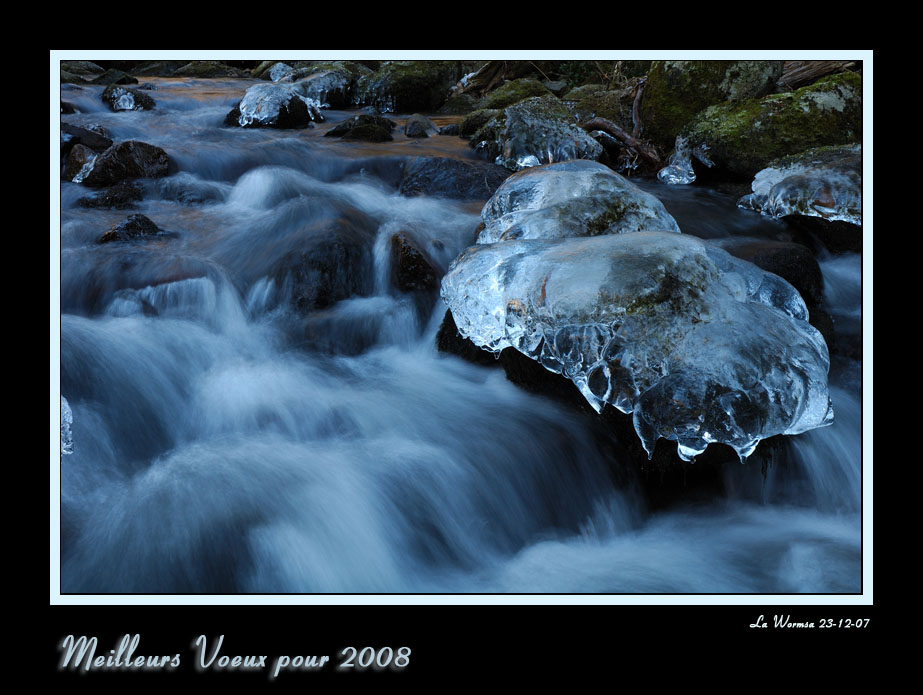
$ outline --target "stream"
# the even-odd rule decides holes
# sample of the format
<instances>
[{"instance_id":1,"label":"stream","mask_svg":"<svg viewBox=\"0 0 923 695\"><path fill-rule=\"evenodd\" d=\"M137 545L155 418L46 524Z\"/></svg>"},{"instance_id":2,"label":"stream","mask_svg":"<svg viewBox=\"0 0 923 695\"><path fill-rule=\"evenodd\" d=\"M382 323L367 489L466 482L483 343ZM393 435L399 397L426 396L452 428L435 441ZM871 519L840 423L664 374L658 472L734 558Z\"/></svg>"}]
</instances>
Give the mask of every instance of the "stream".
<instances>
[{"instance_id":1,"label":"stream","mask_svg":"<svg viewBox=\"0 0 923 695\"><path fill-rule=\"evenodd\" d=\"M475 158L466 141L453 135L410 140L396 127L393 143L367 144L324 138L322 133L353 112L326 111L327 121L307 130L231 129L221 124L252 80L151 78L156 110L114 113L98 98L104 87L67 85L62 95L80 111L60 118L69 124L103 126L115 142L134 139L164 148L178 166L177 174L144 181L145 197L133 210L87 209L76 202L93 191L72 182L61 182L61 392L72 409L73 454L61 456L61 589L62 593L217 594L256 593L640 593L859 593L862 588L861 363L835 354L829 378L836 423L785 440L782 465L728 464L722 498L694 498L660 509L650 509L629 465L622 475L582 414L514 386L502 373L435 350L435 338L446 308L435 294L424 302L392 287L388 239L402 231L443 271L473 240L483 202L400 196L394 188L401 158L420 156ZM367 253L349 277L336 277L348 297L305 315L291 306L291 276L279 270L333 219L367 241ZM776 238L785 225L734 206L735 198L700 186L674 187L644 180L642 189L659 196L684 233L710 239L732 236ZM855 253L821 256L825 309L835 321L838 340L861 341L861 256ZM138 211L172 235L148 241L96 244L103 232Z\"/></svg>"}]
</instances>

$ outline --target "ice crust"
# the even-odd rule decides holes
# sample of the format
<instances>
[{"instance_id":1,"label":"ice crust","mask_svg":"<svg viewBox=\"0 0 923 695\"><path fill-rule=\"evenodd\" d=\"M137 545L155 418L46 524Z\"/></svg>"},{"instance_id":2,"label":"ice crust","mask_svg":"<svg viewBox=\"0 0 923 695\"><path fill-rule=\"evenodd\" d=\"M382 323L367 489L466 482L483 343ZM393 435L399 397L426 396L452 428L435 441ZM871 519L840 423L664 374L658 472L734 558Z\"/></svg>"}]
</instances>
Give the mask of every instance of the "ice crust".
<instances>
[{"instance_id":1,"label":"ice crust","mask_svg":"<svg viewBox=\"0 0 923 695\"><path fill-rule=\"evenodd\" d=\"M832 423L833 414L827 390L828 352L822 336L807 322L808 312L799 294L788 282L691 236L661 232L642 233L548 240L520 240L469 247L454 261L442 282L442 294L461 334L494 354L510 346L573 381L593 408L600 412L606 403L632 415L635 429L649 455L659 437L675 441L680 458L690 460L714 442L729 444L744 460L762 439L777 434L795 434Z\"/></svg>"},{"instance_id":2,"label":"ice crust","mask_svg":"<svg viewBox=\"0 0 923 695\"><path fill-rule=\"evenodd\" d=\"M60 427L61 433L61 456L74 453L74 446L71 428L73 421L72 411L66 398L61 395L61 423Z\"/></svg>"},{"instance_id":3,"label":"ice crust","mask_svg":"<svg viewBox=\"0 0 923 695\"><path fill-rule=\"evenodd\" d=\"M662 183L674 185L679 184L689 184L695 182L696 176L692 164L690 151L687 139L681 136L677 136L675 144L675 149L669 160L668 165L659 171L657 177Z\"/></svg>"},{"instance_id":4,"label":"ice crust","mask_svg":"<svg viewBox=\"0 0 923 695\"><path fill-rule=\"evenodd\" d=\"M272 65L269 75L272 82L277 82L294 72L294 68L287 64L282 62Z\"/></svg>"},{"instance_id":5,"label":"ice crust","mask_svg":"<svg viewBox=\"0 0 923 695\"><path fill-rule=\"evenodd\" d=\"M680 232L677 223L656 197L643 191L632 183L603 164L588 160L569 160L522 170L506 179L483 208L482 216L485 226L476 241L481 244L518 239L548 239L644 231Z\"/></svg>"},{"instance_id":6,"label":"ice crust","mask_svg":"<svg viewBox=\"0 0 923 695\"><path fill-rule=\"evenodd\" d=\"M783 160L757 173L751 185L752 193L739 199L738 207L755 210L772 217L799 215L818 217L832 221L844 221L861 226L862 203L861 198L861 145L831 148L818 148Z\"/></svg>"},{"instance_id":7,"label":"ice crust","mask_svg":"<svg viewBox=\"0 0 923 695\"><path fill-rule=\"evenodd\" d=\"M268 83L255 85L249 88L240 103L239 107L240 115L238 119L239 126L246 127L256 123L264 125L271 125L277 121L281 108L287 105L294 97L303 101L307 107L311 120L320 122L325 120L320 113L321 103L308 94L310 87L308 79L290 84Z\"/></svg>"}]
</instances>

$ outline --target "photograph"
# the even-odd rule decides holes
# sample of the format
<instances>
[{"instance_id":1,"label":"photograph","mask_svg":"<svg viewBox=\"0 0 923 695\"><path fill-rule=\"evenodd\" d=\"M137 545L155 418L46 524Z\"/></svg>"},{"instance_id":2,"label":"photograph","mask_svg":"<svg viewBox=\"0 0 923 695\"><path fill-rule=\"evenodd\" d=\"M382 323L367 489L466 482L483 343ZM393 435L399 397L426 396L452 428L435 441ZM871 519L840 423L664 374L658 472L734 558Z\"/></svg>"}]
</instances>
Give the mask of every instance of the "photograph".
<instances>
[{"instance_id":1,"label":"photograph","mask_svg":"<svg viewBox=\"0 0 923 695\"><path fill-rule=\"evenodd\" d=\"M431 603L450 604L870 604L871 367L862 358L870 348L871 244L861 198L871 194L871 51L124 51L52 50L51 323L51 604ZM366 664L412 660L396 643L325 658ZM742 629L762 618L776 629L793 610L743 612ZM218 633L203 625L210 655ZM107 655L121 633L98 643Z\"/></svg>"}]
</instances>

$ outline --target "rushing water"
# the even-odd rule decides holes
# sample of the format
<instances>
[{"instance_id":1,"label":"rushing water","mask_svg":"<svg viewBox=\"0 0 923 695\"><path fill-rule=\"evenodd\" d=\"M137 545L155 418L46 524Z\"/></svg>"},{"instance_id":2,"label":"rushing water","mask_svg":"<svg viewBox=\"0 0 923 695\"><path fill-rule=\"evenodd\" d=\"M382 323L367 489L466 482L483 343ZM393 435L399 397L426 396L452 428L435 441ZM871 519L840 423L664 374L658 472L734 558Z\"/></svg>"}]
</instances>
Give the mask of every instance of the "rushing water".
<instances>
[{"instance_id":1,"label":"rushing water","mask_svg":"<svg viewBox=\"0 0 923 695\"><path fill-rule=\"evenodd\" d=\"M435 335L445 309L434 295L424 302L391 288L387 239L402 230L443 269L472 240L481 204L399 196L394 189L400 157L423 155L473 157L461 138L445 137L370 145L323 139L329 122L305 131L223 129L221 121L249 84L242 80L155 80L156 111L111 113L99 99L102 87L69 88L64 94L82 113L61 117L73 125L101 124L115 141L138 139L164 148L179 165L176 175L145 183L146 195L136 211L96 210L76 206L89 189L66 181L61 188L61 390L72 410L73 453L61 458L61 584L63 593L401 592L720 593L858 592L861 588L861 394L858 362L837 359L830 377L836 424L788 439L764 475L756 461L726 467L726 495L651 512L627 466L619 466L583 415L513 386L499 369L482 368L435 350ZM291 277L277 270L323 226L342 217L368 237L360 284L350 297L305 316L290 305ZM734 207L733 200L701 188L674 189L651 182L644 187L662 198L685 232L705 237L774 234L780 225ZM861 304L859 255L823 258L826 309L844 335L858 336ZM141 212L176 236L143 243L95 245L96 238L131 212ZM350 115L330 112L331 123Z\"/></svg>"}]
</instances>

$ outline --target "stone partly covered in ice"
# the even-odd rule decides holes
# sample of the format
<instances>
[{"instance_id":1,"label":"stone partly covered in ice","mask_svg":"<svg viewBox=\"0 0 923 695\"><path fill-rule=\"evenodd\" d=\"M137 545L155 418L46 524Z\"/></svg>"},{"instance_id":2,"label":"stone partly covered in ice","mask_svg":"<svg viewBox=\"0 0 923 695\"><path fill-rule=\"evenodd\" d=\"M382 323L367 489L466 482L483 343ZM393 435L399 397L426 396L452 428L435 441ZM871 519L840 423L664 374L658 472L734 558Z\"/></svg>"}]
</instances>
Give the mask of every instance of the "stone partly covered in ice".
<instances>
[{"instance_id":1,"label":"stone partly covered in ice","mask_svg":"<svg viewBox=\"0 0 923 695\"><path fill-rule=\"evenodd\" d=\"M625 178L600 163L586 160L571 160L522 170L506 179L484 206L481 216L485 225L478 238L479 244L518 239L549 239L645 231L681 232L677 223L656 197L643 191Z\"/></svg>"},{"instance_id":2,"label":"stone partly covered in ice","mask_svg":"<svg viewBox=\"0 0 923 695\"><path fill-rule=\"evenodd\" d=\"M324 118L320 111L321 103L309 95L311 87L308 80L290 84L286 83L276 83L258 84L249 88L240 103L228 115L225 120L226 125L245 127L268 127L284 129L311 127L315 121L322 122Z\"/></svg>"},{"instance_id":3,"label":"stone partly covered in ice","mask_svg":"<svg viewBox=\"0 0 923 695\"><path fill-rule=\"evenodd\" d=\"M61 435L61 456L74 453L74 447L71 426L73 422L72 412L68 402L65 397L61 396L61 421L60 425Z\"/></svg>"},{"instance_id":4,"label":"stone partly covered in ice","mask_svg":"<svg viewBox=\"0 0 923 695\"><path fill-rule=\"evenodd\" d=\"M151 110L155 108L155 100L142 92L113 84L111 84L102 93L101 98L109 107L112 111Z\"/></svg>"},{"instance_id":5,"label":"stone partly covered in ice","mask_svg":"<svg viewBox=\"0 0 923 695\"><path fill-rule=\"evenodd\" d=\"M756 174L752 186L753 193L743 197L737 204L741 207L755 210L772 217L795 215L819 217L829 221L840 221L861 225L861 145L816 148L798 155L777 160Z\"/></svg>"},{"instance_id":6,"label":"stone partly covered in ice","mask_svg":"<svg viewBox=\"0 0 923 695\"><path fill-rule=\"evenodd\" d=\"M477 130L470 143L481 156L514 171L541 164L577 159L598 160L604 152L603 147L578 125L568 108L554 96L529 98L507 107L493 117Z\"/></svg>"},{"instance_id":7,"label":"stone partly covered in ice","mask_svg":"<svg viewBox=\"0 0 923 695\"><path fill-rule=\"evenodd\" d=\"M828 350L823 338L808 322L804 301L789 283L692 236L657 232L640 232L632 234L549 240L521 240L470 247L454 261L442 282L442 294L462 335L494 353L510 346L571 380L597 412L607 403L633 416L634 427L649 455L660 436L677 442L679 456L687 461L715 442L729 444L744 459L762 439L781 433L794 434L832 423L833 414L827 392Z\"/></svg>"}]
</instances>

